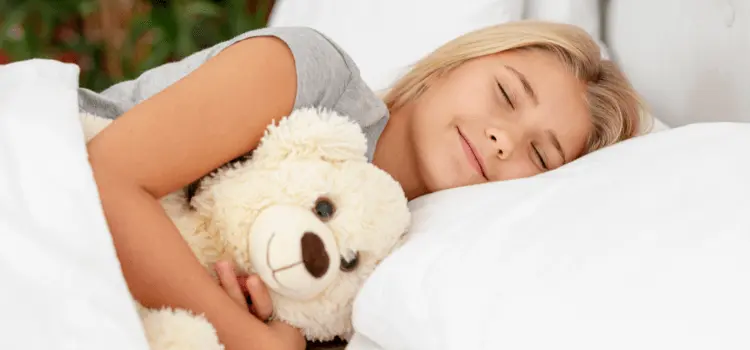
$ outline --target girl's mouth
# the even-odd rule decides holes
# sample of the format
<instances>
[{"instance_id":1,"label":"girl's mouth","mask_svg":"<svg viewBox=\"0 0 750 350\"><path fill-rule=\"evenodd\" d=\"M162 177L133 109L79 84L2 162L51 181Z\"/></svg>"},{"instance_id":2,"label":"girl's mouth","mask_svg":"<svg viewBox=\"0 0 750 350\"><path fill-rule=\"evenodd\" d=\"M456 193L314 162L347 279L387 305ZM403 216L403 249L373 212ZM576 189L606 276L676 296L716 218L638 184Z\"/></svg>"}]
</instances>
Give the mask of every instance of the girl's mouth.
<instances>
[{"instance_id":1,"label":"girl's mouth","mask_svg":"<svg viewBox=\"0 0 750 350\"><path fill-rule=\"evenodd\" d=\"M478 174L479 174L488 181L490 181L486 173L485 167L475 148L471 143L464 135L458 127L457 129L463 149L468 161Z\"/></svg>"}]
</instances>

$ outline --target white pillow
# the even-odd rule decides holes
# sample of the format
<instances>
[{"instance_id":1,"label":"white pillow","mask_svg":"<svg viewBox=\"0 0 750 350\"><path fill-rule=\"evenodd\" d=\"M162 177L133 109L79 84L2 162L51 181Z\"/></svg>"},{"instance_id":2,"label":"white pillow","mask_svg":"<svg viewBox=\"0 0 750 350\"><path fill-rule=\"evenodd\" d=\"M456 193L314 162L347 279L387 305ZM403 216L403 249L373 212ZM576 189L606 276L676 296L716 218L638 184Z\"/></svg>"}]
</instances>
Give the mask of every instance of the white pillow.
<instances>
[{"instance_id":1,"label":"white pillow","mask_svg":"<svg viewBox=\"0 0 750 350\"><path fill-rule=\"evenodd\" d=\"M354 318L355 333L350 349L574 349L579 350L750 349L750 168L746 155L750 145L750 124L717 123L687 126L637 138L591 154L554 171L536 177L444 191L411 202L415 220L410 241L383 262L366 283L355 303Z\"/></svg>"},{"instance_id":2,"label":"white pillow","mask_svg":"<svg viewBox=\"0 0 750 350\"><path fill-rule=\"evenodd\" d=\"M365 81L376 91L388 88L392 82L418 60L444 43L467 32L490 25L521 19L524 12L525 0L463 0L459 3L454 0L363 0L351 1L329 0L277 0L268 26L305 26L313 28L328 36L345 50L357 64Z\"/></svg>"},{"instance_id":3,"label":"white pillow","mask_svg":"<svg viewBox=\"0 0 750 350\"><path fill-rule=\"evenodd\" d=\"M692 0L607 0L605 7L606 35L604 39L634 84L644 95L651 105L654 113L671 126L678 126L696 122L725 121L750 122L750 97L750 67L747 63L750 56L750 1L741 0L708 1Z\"/></svg>"},{"instance_id":4,"label":"white pillow","mask_svg":"<svg viewBox=\"0 0 750 350\"><path fill-rule=\"evenodd\" d=\"M23 349L36 350L67 349L90 350L147 349L146 340L119 266L103 214L87 155L78 115L78 66L47 60L31 60L0 66L0 239L0 345L0 349Z\"/></svg>"},{"instance_id":5,"label":"white pillow","mask_svg":"<svg viewBox=\"0 0 750 350\"><path fill-rule=\"evenodd\" d=\"M526 7L525 18L560 22L573 24L579 26L591 35L598 43L602 48L602 53L604 57L609 58L609 53L602 41L601 20L601 1L597 0L526 0Z\"/></svg>"}]
</instances>

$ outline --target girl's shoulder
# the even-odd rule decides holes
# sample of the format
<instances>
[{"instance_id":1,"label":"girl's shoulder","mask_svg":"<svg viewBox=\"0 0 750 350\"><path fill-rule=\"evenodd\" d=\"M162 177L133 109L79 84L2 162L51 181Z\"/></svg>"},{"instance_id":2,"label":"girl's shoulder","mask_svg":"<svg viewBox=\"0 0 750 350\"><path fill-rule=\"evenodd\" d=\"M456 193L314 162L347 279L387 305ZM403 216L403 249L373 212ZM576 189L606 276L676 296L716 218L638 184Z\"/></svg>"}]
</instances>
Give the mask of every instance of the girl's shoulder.
<instances>
[{"instance_id":1,"label":"girl's shoulder","mask_svg":"<svg viewBox=\"0 0 750 350\"><path fill-rule=\"evenodd\" d=\"M111 118L115 118L142 101L152 96L187 75L195 69L230 46L250 38L264 36L276 37L285 43L294 57L297 77L297 90L294 108L309 107L318 107L330 109L348 116L362 127L368 139L368 158L372 159L375 145L388 119L388 111L385 105L375 92L371 90L362 78L356 64L346 52L329 38L318 31L308 27L266 27L241 34L231 39L195 53L179 61L162 65L145 72L136 79L119 83L101 92L95 92L85 89L80 89L79 96L80 109L90 113Z\"/></svg>"}]
</instances>

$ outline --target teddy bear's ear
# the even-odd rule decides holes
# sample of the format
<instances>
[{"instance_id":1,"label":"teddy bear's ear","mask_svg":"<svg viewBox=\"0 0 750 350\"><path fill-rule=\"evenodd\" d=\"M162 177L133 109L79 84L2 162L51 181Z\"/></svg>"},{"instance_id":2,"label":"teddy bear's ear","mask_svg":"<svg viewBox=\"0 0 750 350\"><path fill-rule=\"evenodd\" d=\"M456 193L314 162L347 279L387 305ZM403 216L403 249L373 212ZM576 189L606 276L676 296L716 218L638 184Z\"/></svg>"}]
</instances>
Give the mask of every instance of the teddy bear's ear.
<instances>
[{"instance_id":1,"label":"teddy bear's ear","mask_svg":"<svg viewBox=\"0 0 750 350\"><path fill-rule=\"evenodd\" d=\"M333 111L317 108L306 108L293 111L290 115L268 127L259 145L252 155L253 162L270 162L274 164L285 159L320 159L331 162L350 161L366 161L367 141L359 125L350 119Z\"/></svg>"}]
</instances>

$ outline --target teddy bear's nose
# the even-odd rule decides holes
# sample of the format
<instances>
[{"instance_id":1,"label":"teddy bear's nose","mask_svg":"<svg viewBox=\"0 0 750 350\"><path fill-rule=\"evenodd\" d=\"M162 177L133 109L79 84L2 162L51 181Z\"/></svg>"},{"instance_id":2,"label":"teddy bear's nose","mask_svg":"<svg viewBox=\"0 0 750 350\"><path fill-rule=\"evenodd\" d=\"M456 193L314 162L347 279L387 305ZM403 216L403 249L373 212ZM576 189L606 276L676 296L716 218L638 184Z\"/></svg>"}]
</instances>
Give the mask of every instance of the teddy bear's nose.
<instances>
[{"instance_id":1,"label":"teddy bear's nose","mask_svg":"<svg viewBox=\"0 0 750 350\"><path fill-rule=\"evenodd\" d=\"M301 239L301 248L303 264L308 272L315 278L320 278L324 276L328 269L330 264L330 259L325 249L325 245L321 238L317 234L310 232L306 232Z\"/></svg>"}]
</instances>

